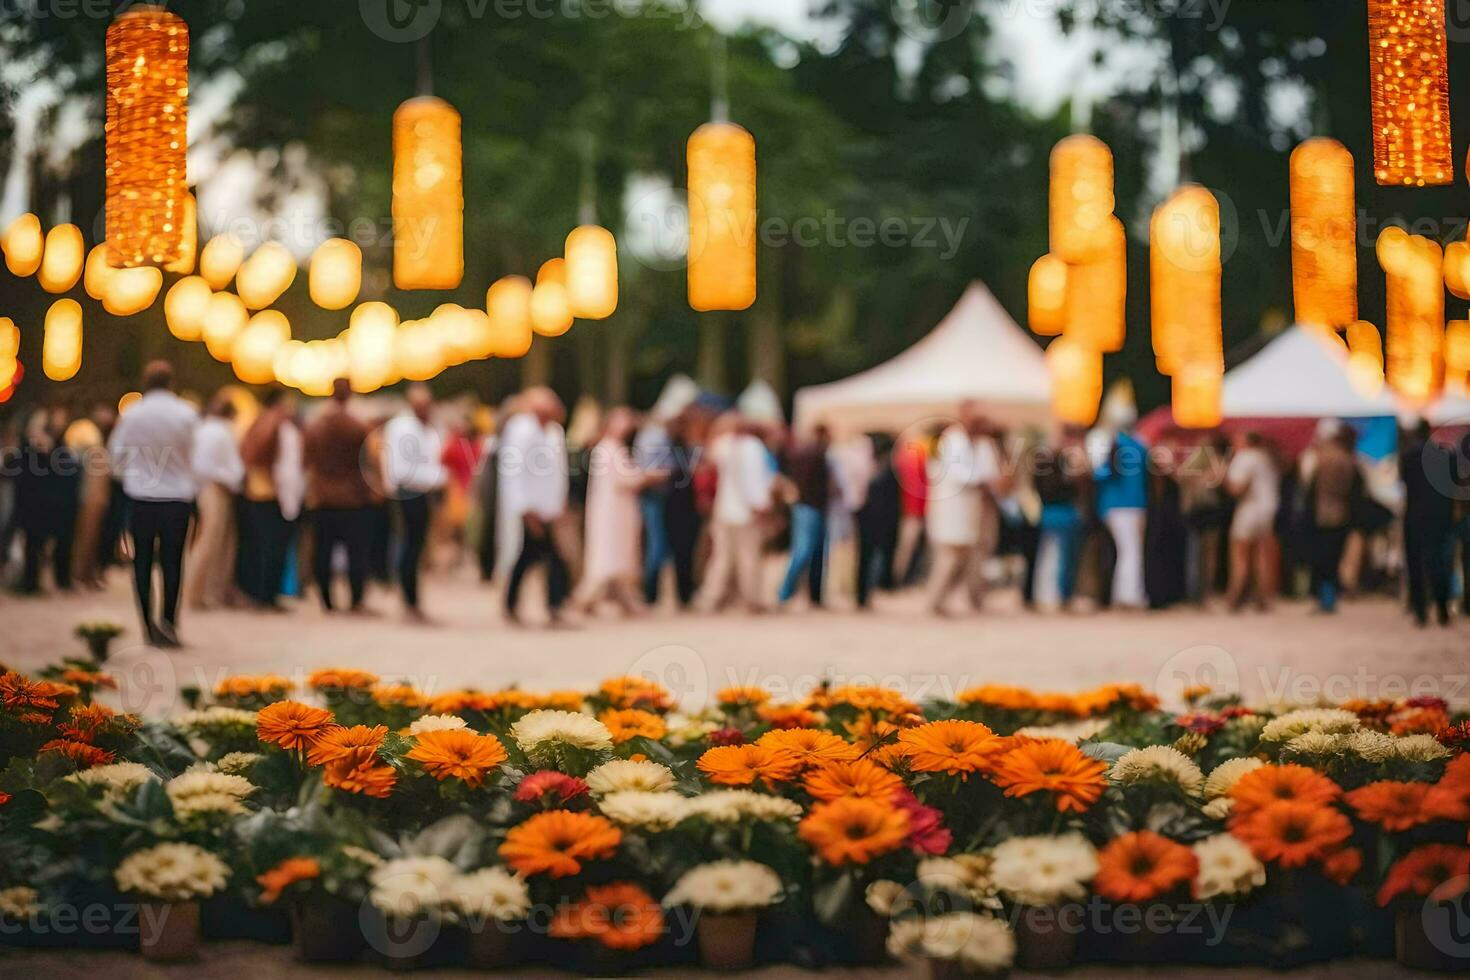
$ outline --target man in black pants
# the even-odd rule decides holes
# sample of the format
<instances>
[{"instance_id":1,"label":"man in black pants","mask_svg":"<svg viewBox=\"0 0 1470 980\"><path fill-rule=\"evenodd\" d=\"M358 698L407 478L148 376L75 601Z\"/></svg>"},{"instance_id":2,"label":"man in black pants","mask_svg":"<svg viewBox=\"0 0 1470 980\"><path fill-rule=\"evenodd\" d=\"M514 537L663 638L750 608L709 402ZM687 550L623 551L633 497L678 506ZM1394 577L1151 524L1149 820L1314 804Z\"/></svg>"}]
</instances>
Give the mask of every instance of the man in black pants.
<instances>
[{"instance_id":1,"label":"man in black pants","mask_svg":"<svg viewBox=\"0 0 1470 980\"><path fill-rule=\"evenodd\" d=\"M191 466L192 440L199 421L196 409L172 393L173 369L167 361L154 361L144 370L142 399L121 417L107 444L129 502L129 529L134 542L134 576L144 635L150 645L178 648L177 615L186 537L196 494L196 482ZM161 566L163 587L160 616L155 620L152 581L154 562Z\"/></svg>"},{"instance_id":2,"label":"man in black pants","mask_svg":"<svg viewBox=\"0 0 1470 980\"><path fill-rule=\"evenodd\" d=\"M398 501L401 537L398 569L407 619L423 623L427 618L421 610L418 584L420 564L430 524L432 503L445 484L446 474L442 461L442 438L430 421L434 404L430 390L424 384L414 384L407 391L408 409L388 422L383 432L384 476L389 493Z\"/></svg>"},{"instance_id":3,"label":"man in black pants","mask_svg":"<svg viewBox=\"0 0 1470 980\"><path fill-rule=\"evenodd\" d=\"M526 570L543 560L548 566L547 600L551 625L560 625L560 611L569 591L569 572L555 540L555 524L566 511L569 488L568 463L561 420L566 416L562 403L549 388L531 388L521 397L521 410L506 421L497 458L499 489L509 512L520 517L523 539L520 553L508 579L505 600L505 616L510 623L519 624L520 587Z\"/></svg>"},{"instance_id":4,"label":"man in black pants","mask_svg":"<svg viewBox=\"0 0 1470 980\"><path fill-rule=\"evenodd\" d=\"M346 549L352 613L365 613L364 598L370 541L372 492L363 473L363 453L369 429L347 409L353 392L347 379L335 380L331 404L308 428L305 437L308 499L314 510L315 533L314 575L324 609L330 613L334 608L332 597L333 555L338 544Z\"/></svg>"},{"instance_id":5,"label":"man in black pants","mask_svg":"<svg viewBox=\"0 0 1470 980\"><path fill-rule=\"evenodd\" d=\"M1449 597L1453 565L1452 508L1448 480L1454 461L1451 453L1432 438L1428 423L1421 420L1403 442L1404 446L1400 453L1400 474L1405 486L1405 508L1403 520L1404 558L1408 581L1409 604L1418 625L1428 625L1431 594L1440 625L1449 626Z\"/></svg>"}]
</instances>

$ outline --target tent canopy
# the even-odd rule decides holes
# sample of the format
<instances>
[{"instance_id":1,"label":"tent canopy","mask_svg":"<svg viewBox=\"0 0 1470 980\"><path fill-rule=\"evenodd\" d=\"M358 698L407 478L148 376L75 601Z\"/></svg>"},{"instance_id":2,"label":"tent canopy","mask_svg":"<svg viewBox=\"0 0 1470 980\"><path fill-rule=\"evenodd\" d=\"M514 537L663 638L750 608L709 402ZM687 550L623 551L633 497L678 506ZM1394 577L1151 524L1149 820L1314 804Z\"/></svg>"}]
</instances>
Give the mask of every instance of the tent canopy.
<instances>
[{"instance_id":1,"label":"tent canopy","mask_svg":"<svg viewBox=\"0 0 1470 980\"><path fill-rule=\"evenodd\" d=\"M1050 380L1042 349L1004 310L985 285L977 281L971 284L951 312L923 339L885 363L840 381L801 389L795 395L794 414L797 427L805 430L824 422L840 433L867 431L896 432L931 419L937 422L953 415L960 402L971 398L983 404L988 415L1007 423L1043 422L1049 417Z\"/></svg>"}]
</instances>

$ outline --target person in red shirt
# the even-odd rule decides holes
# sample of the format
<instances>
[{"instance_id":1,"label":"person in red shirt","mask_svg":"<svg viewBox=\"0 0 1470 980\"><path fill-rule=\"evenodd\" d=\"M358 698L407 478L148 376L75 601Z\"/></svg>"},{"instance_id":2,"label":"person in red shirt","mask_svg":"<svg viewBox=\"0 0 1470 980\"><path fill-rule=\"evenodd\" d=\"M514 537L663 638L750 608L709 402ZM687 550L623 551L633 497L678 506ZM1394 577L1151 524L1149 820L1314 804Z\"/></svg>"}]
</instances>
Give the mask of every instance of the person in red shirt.
<instances>
[{"instance_id":1,"label":"person in red shirt","mask_svg":"<svg viewBox=\"0 0 1470 980\"><path fill-rule=\"evenodd\" d=\"M893 452L893 466L899 482L901 510L898 543L894 558L894 569L899 583L910 584L914 578L924 526L928 494L928 473L929 446L925 439L911 435L903 438Z\"/></svg>"}]
</instances>

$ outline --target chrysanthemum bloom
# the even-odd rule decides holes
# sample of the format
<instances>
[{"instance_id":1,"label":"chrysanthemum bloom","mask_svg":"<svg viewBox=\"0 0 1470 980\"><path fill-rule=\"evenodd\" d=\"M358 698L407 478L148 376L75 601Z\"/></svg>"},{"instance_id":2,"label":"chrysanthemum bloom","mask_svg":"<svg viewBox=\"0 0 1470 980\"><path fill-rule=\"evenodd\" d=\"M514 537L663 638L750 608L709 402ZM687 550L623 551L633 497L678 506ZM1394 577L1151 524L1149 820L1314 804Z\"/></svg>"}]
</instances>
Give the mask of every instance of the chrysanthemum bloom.
<instances>
[{"instance_id":1,"label":"chrysanthemum bloom","mask_svg":"<svg viewBox=\"0 0 1470 980\"><path fill-rule=\"evenodd\" d=\"M1232 820L1231 833L1248 845L1260 860L1268 862L1275 861L1287 868L1301 867L1310 862L1324 859L1352 835L1351 821L1338 810L1323 804L1288 800L1276 802L1251 812L1242 819Z\"/></svg>"},{"instance_id":2,"label":"chrysanthemum bloom","mask_svg":"<svg viewBox=\"0 0 1470 980\"><path fill-rule=\"evenodd\" d=\"M0 702L6 709L18 712L33 711L49 711L58 707L58 698L50 693L44 685L38 682L34 682L14 671L9 671L0 676Z\"/></svg>"},{"instance_id":3,"label":"chrysanthemum bloom","mask_svg":"<svg viewBox=\"0 0 1470 980\"><path fill-rule=\"evenodd\" d=\"M896 792L904 788L903 781L891 772L866 759L829 762L807 772L803 782L804 789L817 800L827 801L843 797L867 798L882 801L891 800Z\"/></svg>"},{"instance_id":4,"label":"chrysanthemum bloom","mask_svg":"<svg viewBox=\"0 0 1470 980\"><path fill-rule=\"evenodd\" d=\"M338 689L369 689L379 682L379 675L366 671L348 668L328 668L315 671L308 676L307 683L313 690Z\"/></svg>"},{"instance_id":5,"label":"chrysanthemum bloom","mask_svg":"<svg viewBox=\"0 0 1470 980\"><path fill-rule=\"evenodd\" d=\"M666 711L675 707L672 693L655 681L643 677L625 676L608 679L602 682L598 691L614 708L641 708L647 710Z\"/></svg>"},{"instance_id":6,"label":"chrysanthemum bloom","mask_svg":"<svg viewBox=\"0 0 1470 980\"><path fill-rule=\"evenodd\" d=\"M554 879L580 873L584 861L611 856L621 842L622 833L615 825L601 816L563 810L550 810L534 815L508 832L498 852L511 867L525 876L548 872Z\"/></svg>"},{"instance_id":7,"label":"chrysanthemum bloom","mask_svg":"<svg viewBox=\"0 0 1470 980\"><path fill-rule=\"evenodd\" d=\"M892 716L921 716L921 709L917 704L895 689L878 685L840 685L819 695L814 693L808 700L808 707L826 707L836 705L847 705L860 711L877 712Z\"/></svg>"},{"instance_id":8,"label":"chrysanthemum bloom","mask_svg":"<svg viewBox=\"0 0 1470 980\"><path fill-rule=\"evenodd\" d=\"M234 675L223 679L216 684L214 691L216 697L226 698L261 697L280 697L290 692L294 687L294 683L288 678L278 675Z\"/></svg>"},{"instance_id":9,"label":"chrysanthemum bloom","mask_svg":"<svg viewBox=\"0 0 1470 980\"><path fill-rule=\"evenodd\" d=\"M543 770L531 774L522 779L515 790L514 797L517 801L529 803L539 803L544 807L555 807L588 793L589 788L587 783L581 779L551 770Z\"/></svg>"},{"instance_id":10,"label":"chrysanthemum bloom","mask_svg":"<svg viewBox=\"0 0 1470 980\"><path fill-rule=\"evenodd\" d=\"M1259 809L1277 802L1290 801L1321 806L1332 803L1341 795L1341 789L1334 781L1309 767L1295 764L1261 766L1241 776L1231 789L1229 795L1235 801L1233 820L1243 820Z\"/></svg>"},{"instance_id":11,"label":"chrysanthemum bloom","mask_svg":"<svg viewBox=\"0 0 1470 980\"><path fill-rule=\"evenodd\" d=\"M365 796L382 799L390 796L397 780L397 772L392 766L374 764L371 760L354 766L350 759L342 762L332 763L323 769L323 782L327 787Z\"/></svg>"},{"instance_id":12,"label":"chrysanthemum bloom","mask_svg":"<svg viewBox=\"0 0 1470 980\"><path fill-rule=\"evenodd\" d=\"M894 851L905 844L910 830L910 821L907 812L886 802L857 798L841 798L828 802L820 803L800 822L798 836L814 849L822 860L831 865L866 864L876 857Z\"/></svg>"},{"instance_id":13,"label":"chrysanthemum bloom","mask_svg":"<svg viewBox=\"0 0 1470 980\"><path fill-rule=\"evenodd\" d=\"M655 740L662 738L667 732L666 724L661 716L652 712L639 709L610 709L600 714L599 719L610 731L615 744L621 744L640 736Z\"/></svg>"},{"instance_id":14,"label":"chrysanthemum bloom","mask_svg":"<svg viewBox=\"0 0 1470 980\"><path fill-rule=\"evenodd\" d=\"M58 725L58 729L63 735L71 740L90 743L105 724L116 716L116 712L104 705L95 703L87 705L72 705L67 721Z\"/></svg>"},{"instance_id":15,"label":"chrysanthemum bloom","mask_svg":"<svg viewBox=\"0 0 1470 980\"><path fill-rule=\"evenodd\" d=\"M1470 751L1470 720L1445 727L1436 733L1436 739L1445 746L1462 752Z\"/></svg>"},{"instance_id":16,"label":"chrysanthemum bloom","mask_svg":"<svg viewBox=\"0 0 1470 980\"><path fill-rule=\"evenodd\" d=\"M89 744L65 739L56 739L42 745L38 751L38 755L52 754L68 759L83 769L111 763L115 757L113 753Z\"/></svg>"},{"instance_id":17,"label":"chrysanthemum bloom","mask_svg":"<svg viewBox=\"0 0 1470 980\"><path fill-rule=\"evenodd\" d=\"M713 783L732 786L750 785L759 780L769 788L776 783L792 779L800 769L799 759L788 750L755 744L720 746L709 749L698 760L697 767Z\"/></svg>"},{"instance_id":18,"label":"chrysanthemum bloom","mask_svg":"<svg viewBox=\"0 0 1470 980\"><path fill-rule=\"evenodd\" d=\"M1411 851L1390 868L1378 893L1377 899L1379 906L1386 906L1400 896L1409 894L1421 897L1428 896L1446 882L1470 873L1470 847L1436 843L1423 845Z\"/></svg>"},{"instance_id":19,"label":"chrysanthemum bloom","mask_svg":"<svg viewBox=\"0 0 1470 980\"><path fill-rule=\"evenodd\" d=\"M375 726L357 725L350 727L334 726L324 731L317 739L308 753L308 761L313 767L335 762L345 762L354 767L372 761L387 734L388 728L382 725Z\"/></svg>"},{"instance_id":20,"label":"chrysanthemum bloom","mask_svg":"<svg viewBox=\"0 0 1470 980\"><path fill-rule=\"evenodd\" d=\"M716 692L716 702L721 706L727 708L737 708L762 705L771 699L769 692L757 686L731 686Z\"/></svg>"},{"instance_id":21,"label":"chrysanthemum bloom","mask_svg":"<svg viewBox=\"0 0 1470 980\"><path fill-rule=\"evenodd\" d=\"M439 781L455 777L472 787L479 787L484 781L488 771L500 765L508 757L505 749L493 735L481 735L462 728L427 732L417 736L414 747L404 756L421 764L426 772Z\"/></svg>"},{"instance_id":22,"label":"chrysanthemum bloom","mask_svg":"<svg viewBox=\"0 0 1470 980\"><path fill-rule=\"evenodd\" d=\"M967 779L970 774L987 768L999 744L993 730L978 722L959 720L944 720L925 724L898 732L899 743L907 747L907 758L913 769L919 772L941 772Z\"/></svg>"},{"instance_id":23,"label":"chrysanthemum bloom","mask_svg":"<svg viewBox=\"0 0 1470 980\"><path fill-rule=\"evenodd\" d=\"M1426 783L1383 780L1368 784L1345 794L1344 798L1362 820L1379 825L1389 831L1403 831L1426 821L1431 818L1424 808L1425 798L1431 787Z\"/></svg>"},{"instance_id":24,"label":"chrysanthemum bloom","mask_svg":"<svg viewBox=\"0 0 1470 980\"><path fill-rule=\"evenodd\" d=\"M594 938L608 948L620 950L635 950L656 942L664 931L664 917L660 905L643 889L629 882L615 882L605 885L588 887L582 900L559 909L550 926L550 936L571 939Z\"/></svg>"},{"instance_id":25,"label":"chrysanthemum bloom","mask_svg":"<svg viewBox=\"0 0 1470 980\"><path fill-rule=\"evenodd\" d=\"M298 882L318 878L322 872L317 859L308 857L290 857L258 876L255 881L263 887L260 897L261 904L271 904L279 899L284 889Z\"/></svg>"},{"instance_id":26,"label":"chrysanthemum bloom","mask_svg":"<svg viewBox=\"0 0 1470 980\"><path fill-rule=\"evenodd\" d=\"M1362 851L1354 846L1340 849L1325 857L1322 867L1325 876L1339 885L1346 886L1355 878L1361 869L1363 861Z\"/></svg>"},{"instance_id":27,"label":"chrysanthemum bloom","mask_svg":"<svg viewBox=\"0 0 1470 980\"><path fill-rule=\"evenodd\" d=\"M1393 716L1390 725L1390 732L1395 735L1424 734L1437 734L1450 725L1450 717L1445 709L1437 705L1422 707L1412 707Z\"/></svg>"},{"instance_id":28,"label":"chrysanthemum bloom","mask_svg":"<svg viewBox=\"0 0 1470 980\"><path fill-rule=\"evenodd\" d=\"M862 749L831 732L808 728L791 728L770 731L760 737L756 744L768 747L788 750L798 759L804 768L834 761L852 761L860 756Z\"/></svg>"},{"instance_id":29,"label":"chrysanthemum bloom","mask_svg":"<svg viewBox=\"0 0 1470 980\"><path fill-rule=\"evenodd\" d=\"M962 704L987 706L1007 710L1026 710L1035 708L1037 704L1037 696L1028 689L1005 685L991 684L969 689L960 693L957 700Z\"/></svg>"},{"instance_id":30,"label":"chrysanthemum bloom","mask_svg":"<svg viewBox=\"0 0 1470 980\"><path fill-rule=\"evenodd\" d=\"M379 705L385 707L399 706L413 708L423 707L426 703L424 695L411 685L402 683L386 684L379 683L370 688L372 699Z\"/></svg>"},{"instance_id":31,"label":"chrysanthemum bloom","mask_svg":"<svg viewBox=\"0 0 1470 980\"><path fill-rule=\"evenodd\" d=\"M1037 792L1054 793L1054 804L1059 812L1084 812L1101 797L1105 784L1103 774L1106 768L1105 763L1087 756L1072 744L1058 740L1047 739L1019 744L999 758L993 780L1010 797L1021 797Z\"/></svg>"},{"instance_id":32,"label":"chrysanthemum bloom","mask_svg":"<svg viewBox=\"0 0 1470 980\"><path fill-rule=\"evenodd\" d=\"M1102 897L1119 902L1146 902L1194 880L1199 870L1198 858L1190 848L1151 831L1144 830L1125 834L1111 841L1098 853L1098 871L1094 880L1094 888Z\"/></svg>"},{"instance_id":33,"label":"chrysanthemum bloom","mask_svg":"<svg viewBox=\"0 0 1470 980\"><path fill-rule=\"evenodd\" d=\"M332 711L288 700L274 703L263 708L257 714L257 736L260 741L275 744L287 750L308 749L335 722Z\"/></svg>"}]
</instances>

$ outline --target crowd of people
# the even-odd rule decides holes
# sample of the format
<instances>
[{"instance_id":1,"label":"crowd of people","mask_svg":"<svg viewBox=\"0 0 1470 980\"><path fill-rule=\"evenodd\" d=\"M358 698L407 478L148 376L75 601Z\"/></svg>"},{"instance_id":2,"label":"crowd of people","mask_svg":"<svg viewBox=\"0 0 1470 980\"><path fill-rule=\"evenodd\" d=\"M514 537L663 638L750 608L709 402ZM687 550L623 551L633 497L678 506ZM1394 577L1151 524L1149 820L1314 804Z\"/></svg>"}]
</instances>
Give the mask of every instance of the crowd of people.
<instances>
[{"instance_id":1,"label":"crowd of people","mask_svg":"<svg viewBox=\"0 0 1470 980\"><path fill-rule=\"evenodd\" d=\"M1162 608L1181 603L1267 608L1278 596L1307 594L1327 614L1348 594L1403 587L1417 622L1448 624L1456 595L1470 616L1470 509L1435 484L1453 460L1422 425L1400 434L1398 481L1388 497L1370 486L1352 425L1323 419L1309 448L1293 460L1251 430L1189 444L1146 446L1134 432L1131 411L1109 409L1097 427L1007 431L969 402L949 422L898 436L833 432L821 424L801 433L694 396L642 416L624 406L607 411L584 439L568 438L565 406L550 388L534 387L508 400L490 420L436 400L422 383L396 397L357 398L343 379L322 403L305 406L283 387L243 400L240 388L224 389L200 408L176 393L172 366L156 361L144 372L142 396L121 413L104 407L77 418L60 409L34 411L8 432L0 494L0 558L17 592L38 593L47 567L57 589L99 588L108 568L130 560L144 635L154 646L177 646L181 610L233 606L285 612L284 598L315 594L326 612L379 615L368 590L374 581L398 590L404 616L427 621L420 569L476 556L481 578L500 585L505 620L521 624L526 573L544 568L547 621L556 626L612 607L628 616L658 605L755 613L849 602L868 610L876 592L922 587L931 613L951 616L959 599L978 612L995 585L1017 586L1028 609ZM762 576L773 554L786 556L774 593ZM1458 545L1464 570L1457 584L1453 556Z\"/></svg>"}]
</instances>

